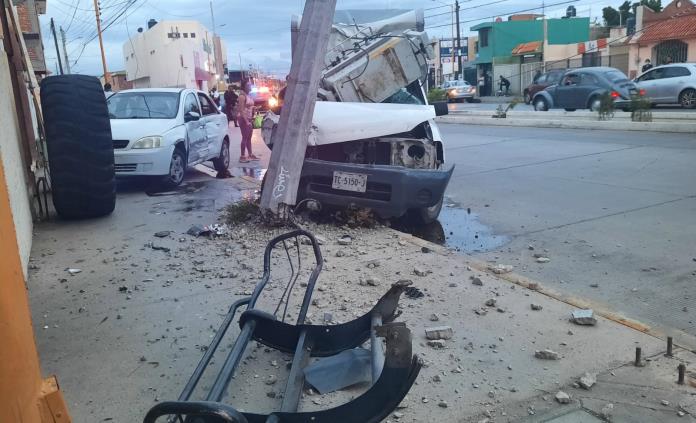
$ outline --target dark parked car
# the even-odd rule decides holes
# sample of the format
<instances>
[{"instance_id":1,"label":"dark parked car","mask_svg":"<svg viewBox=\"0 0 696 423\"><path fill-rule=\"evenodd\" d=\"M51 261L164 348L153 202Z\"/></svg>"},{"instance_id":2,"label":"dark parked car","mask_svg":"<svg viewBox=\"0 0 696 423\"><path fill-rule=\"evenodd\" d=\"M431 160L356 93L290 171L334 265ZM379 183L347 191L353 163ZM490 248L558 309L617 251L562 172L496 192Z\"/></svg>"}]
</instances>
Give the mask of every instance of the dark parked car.
<instances>
[{"instance_id":1,"label":"dark parked car","mask_svg":"<svg viewBox=\"0 0 696 423\"><path fill-rule=\"evenodd\" d=\"M552 85L558 84L562 76L566 71L566 69L554 69L546 72L535 77L533 81L529 86L525 88L523 92L525 104L530 104L534 96L539 92Z\"/></svg>"},{"instance_id":2,"label":"dark parked car","mask_svg":"<svg viewBox=\"0 0 696 423\"><path fill-rule=\"evenodd\" d=\"M639 93L635 83L629 80L624 73L617 69L609 67L589 67L568 71L564 74L559 84L548 87L543 91L538 92L533 98L534 110L543 111L556 108L561 108L567 111L573 111L577 109L589 109L593 111L599 111L602 95L607 93L611 95L617 108L626 109L630 107L630 97Z\"/></svg>"}]
</instances>

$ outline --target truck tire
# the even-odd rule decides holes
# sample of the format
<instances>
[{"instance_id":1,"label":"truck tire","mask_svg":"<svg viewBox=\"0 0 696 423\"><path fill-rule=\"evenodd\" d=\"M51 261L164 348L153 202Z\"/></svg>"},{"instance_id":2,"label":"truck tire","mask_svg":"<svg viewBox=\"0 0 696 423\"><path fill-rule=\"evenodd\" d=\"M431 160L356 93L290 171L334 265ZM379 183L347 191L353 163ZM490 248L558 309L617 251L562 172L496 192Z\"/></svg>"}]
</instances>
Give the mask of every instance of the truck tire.
<instances>
[{"instance_id":1,"label":"truck tire","mask_svg":"<svg viewBox=\"0 0 696 423\"><path fill-rule=\"evenodd\" d=\"M53 204L60 217L70 219L92 218L111 214L115 207L116 193L113 144L109 116L104 93L100 81L94 77L82 75L62 75L46 77L41 83L41 99L50 171Z\"/></svg>"},{"instance_id":2,"label":"truck tire","mask_svg":"<svg viewBox=\"0 0 696 423\"><path fill-rule=\"evenodd\" d=\"M430 207L426 207L415 209L410 210L409 215L410 220L414 223L418 225L429 225L437 220L441 211L443 204L444 196L439 201L439 202L434 205Z\"/></svg>"}]
</instances>

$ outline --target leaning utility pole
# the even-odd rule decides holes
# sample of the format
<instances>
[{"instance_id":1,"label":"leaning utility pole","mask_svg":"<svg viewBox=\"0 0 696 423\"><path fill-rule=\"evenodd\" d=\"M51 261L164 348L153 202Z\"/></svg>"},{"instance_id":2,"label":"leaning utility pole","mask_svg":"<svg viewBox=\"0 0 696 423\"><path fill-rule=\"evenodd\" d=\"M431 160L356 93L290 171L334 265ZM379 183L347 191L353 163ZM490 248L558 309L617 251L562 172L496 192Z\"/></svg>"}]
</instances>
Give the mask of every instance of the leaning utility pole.
<instances>
[{"instance_id":1,"label":"leaning utility pole","mask_svg":"<svg viewBox=\"0 0 696 423\"><path fill-rule=\"evenodd\" d=\"M272 213L276 217L286 218L290 215L288 207L296 204L298 186L312 122L321 74L324 64L326 51L337 0L306 0L296 47L293 56L284 103L273 143L273 147L265 185L261 197L261 208Z\"/></svg>"},{"instance_id":2,"label":"leaning utility pole","mask_svg":"<svg viewBox=\"0 0 696 423\"><path fill-rule=\"evenodd\" d=\"M462 67L461 46L461 38L460 23L459 14L460 8L458 0L455 1L456 21L456 28L457 34L456 38L457 42L456 50L457 58L457 71L455 75L455 79L460 79L460 73L462 73L461 79L463 79Z\"/></svg>"},{"instance_id":3,"label":"leaning utility pole","mask_svg":"<svg viewBox=\"0 0 696 423\"><path fill-rule=\"evenodd\" d=\"M69 62L68 53L66 47L66 39L65 32L62 27L59 27L59 32L60 32L63 49L64 56L67 74L71 74L70 64Z\"/></svg>"},{"instance_id":4,"label":"leaning utility pole","mask_svg":"<svg viewBox=\"0 0 696 423\"><path fill-rule=\"evenodd\" d=\"M100 11L100 7L98 3L98 0L94 0L94 5L96 21L97 31L101 53L102 65L103 65L104 81L106 83L111 83L111 78L108 72L105 55L102 36L101 24Z\"/></svg>"},{"instance_id":5,"label":"leaning utility pole","mask_svg":"<svg viewBox=\"0 0 696 423\"><path fill-rule=\"evenodd\" d=\"M61 58L61 54L59 49L58 42L56 35L55 27L53 18L51 18L50 23L50 27L54 41L59 69L59 73L62 75L63 74L63 70Z\"/></svg>"}]
</instances>

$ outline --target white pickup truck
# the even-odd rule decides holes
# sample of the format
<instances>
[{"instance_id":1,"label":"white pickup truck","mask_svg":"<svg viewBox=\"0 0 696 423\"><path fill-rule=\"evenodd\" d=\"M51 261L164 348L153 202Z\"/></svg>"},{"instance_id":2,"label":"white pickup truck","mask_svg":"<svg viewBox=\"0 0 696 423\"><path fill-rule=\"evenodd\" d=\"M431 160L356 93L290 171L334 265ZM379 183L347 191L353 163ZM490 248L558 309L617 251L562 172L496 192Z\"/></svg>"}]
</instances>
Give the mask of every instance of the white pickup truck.
<instances>
[{"instance_id":1,"label":"white pickup truck","mask_svg":"<svg viewBox=\"0 0 696 423\"><path fill-rule=\"evenodd\" d=\"M328 205L371 208L383 218L398 217L408 214L418 222L426 224L436 220L442 207L444 193L454 168L445 166L444 152L441 135L434 118L447 112L446 104L428 105L423 84L427 76L428 61L432 56L427 35L423 30L422 12L411 11L370 23L334 23L315 109L312 131L310 135L299 186L298 199L309 198ZM265 142L272 147L273 134L280 116L270 112L265 117L263 134Z\"/></svg>"}]
</instances>

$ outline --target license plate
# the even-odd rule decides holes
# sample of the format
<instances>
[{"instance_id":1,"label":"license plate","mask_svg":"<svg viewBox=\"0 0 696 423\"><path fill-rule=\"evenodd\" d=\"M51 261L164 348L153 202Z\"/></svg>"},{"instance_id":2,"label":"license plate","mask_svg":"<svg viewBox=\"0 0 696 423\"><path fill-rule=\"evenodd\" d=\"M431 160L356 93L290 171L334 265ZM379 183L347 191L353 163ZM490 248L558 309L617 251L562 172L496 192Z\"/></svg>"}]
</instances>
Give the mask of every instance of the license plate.
<instances>
[{"instance_id":1,"label":"license plate","mask_svg":"<svg viewBox=\"0 0 696 423\"><path fill-rule=\"evenodd\" d=\"M367 174L362 174L350 173L346 172L334 171L333 174L332 188L342 190L357 192L366 192Z\"/></svg>"}]
</instances>

